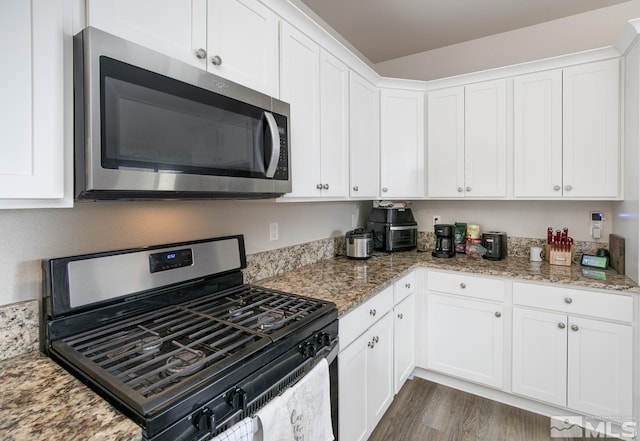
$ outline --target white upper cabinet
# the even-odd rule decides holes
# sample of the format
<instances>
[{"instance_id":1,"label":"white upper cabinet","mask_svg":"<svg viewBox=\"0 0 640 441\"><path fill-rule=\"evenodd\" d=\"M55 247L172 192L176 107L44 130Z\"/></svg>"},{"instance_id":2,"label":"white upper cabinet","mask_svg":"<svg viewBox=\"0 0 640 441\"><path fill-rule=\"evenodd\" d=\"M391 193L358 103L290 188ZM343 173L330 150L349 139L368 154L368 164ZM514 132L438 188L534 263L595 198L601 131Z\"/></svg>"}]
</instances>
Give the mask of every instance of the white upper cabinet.
<instances>
[{"instance_id":1,"label":"white upper cabinet","mask_svg":"<svg viewBox=\"0 0 640 441\"><path fill-rule=\"evenodd\" d=\"M454 198L463 197L465 184L464 165L464 87L456 87L429 92L427 100L427 162L428 166L427 177L427 196L432 197L439 197Z\"/></svg>"},{"instance_id":2,"label":"white upper cabinet","mask_svg":"<svg viewBox=\"0 0 640 441\"><path fill-rule=\"evenodd\" d=\"M554 70L514 77L514 197L524 197L557 198L562 196L563 179L562 166L562 70Z\"/></svg>"},{"instance_id":3,"label":"white upper cabinet","mask_svg":"<svg viewBox=\"0 0 640 441\"><path fill-rule=\"evenodd\" d=\"M425 190L425 143L425 99L424 92L384 88L380 90L381 110L381 121L380 125L381 139L381 188L379 194L381 198L419 198L424 196Z\"/></svg>"},{"instance_id":4,"label":"white upper cabinet","mask_svg":"<svg viewBox=\"0 0 640 441\"><path fill-rule=\"evenodd\" d=\"M59 207L72 205L71 188L65 193L65 161L65 113L69 109L65 104L65 90L70 93L65 74L65 61L70 66L70 51L65 51L65 44L71 40L68 32L65 37L64 4L63 0L5 0L0 5L0 51L6 60L12 60L0 72L0 93L3 102L0 120L0 208Z\"/></svg>"},{"instance_id":5,"label":"white upper cabinet","mask_svg":"<svg viewBox=\"0 0 640 441\"><path fill-rule=\"evenodd\" d=\"M288 24L283 23L281 35L281 98L291 106L291 127L290 132L291 162L293 189L286 197L346 197L348 193L348 141L348 70L344 64L322 49L312 40Z\"/></svg>"},{"instance_id":6,"label":"white upper cabinet","mask_svg":"<svg viewBox=\"0 0 640 441\"><path fill-rule=\"evenodd\" d=\"M428 180L427 193L429 197L446 198L468 197L501 198L506 196L507 148L507 117L506 80L495 80L429 92L428 97L427 143L428 159Z\"/></svg>"},{"instance_id":7,"label":"white upper cabinet","mask_svg":"<svg viewBox=\"0 0 640 441\"><path fill-rule=\"evenodd\" d=\"M615 198L619 196L619 176L620 158L619 135L619 59L607 60L563 69L563 194L568 197L585 198Z\"/></svg>"},{"instance_id":8,"label":"white upper cabinet","mask_svg":"<svg viewBox=\"0 0 640 441\"><path fill-rule=\"evenodd\" d=\"M349 96L350 158L350 197L355 198L364 198L373 199L377 198L379 191L379 176L380 172L379 163L379 106L378 89L356 73L350 72Z\"/></svg>"},{"instance_id":9,"label":"white upper cabinet","mask_svg":"<svg viewBox=\"0 0 640 441\"><path fill-rule=\"evenodd\" d=\"M208 55L207 68L211 72L272 96L277 96L278 40L278 17L269 9L255 0L209 0L207 9L208 19L208 36L207 47Z\"/></svg>"},{"instance_id":10,"label":"white upper cabinet","mask_svg":"<svg viewBox=\"0 0 640 441\"><path fill-rule=\"evenodd\" d=\"M196 53L200 49L206 52L207 18L207 0L138 0L134 1L124 0L86 0L87 24L182 61L202 68L206 68L206 57L198 58Z\"/></svg>"},{"instance_id":11,"label":"white upper cabinet","mask_svg":"<svg viewBox=\"0 0 640 441\"><path fill-rule=\"evenodd\" d=\"M88 25L96 27L190 64L206 69L215 74L273 96L277 95L278 39L278 16L256 0L139 0L132 2L125 0L87 0Z\"/></svg>"}]
</instances>

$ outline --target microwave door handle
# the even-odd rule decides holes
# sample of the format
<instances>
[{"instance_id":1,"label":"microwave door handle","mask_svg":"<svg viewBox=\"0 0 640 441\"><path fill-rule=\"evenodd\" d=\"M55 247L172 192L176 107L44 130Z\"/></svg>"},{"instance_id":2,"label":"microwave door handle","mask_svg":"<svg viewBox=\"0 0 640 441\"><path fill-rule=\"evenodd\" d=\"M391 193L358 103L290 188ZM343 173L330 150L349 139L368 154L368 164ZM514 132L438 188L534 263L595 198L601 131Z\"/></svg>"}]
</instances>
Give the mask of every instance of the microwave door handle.
<instances>
[{"instance_id":1,"label":"microwave door handle","mask_svg":"<svg viewBox=\"0 0 640 441\"><path fill-rule=\"evenodd\" d=\"M271 136L272 144L272 148L271 157L268 164L265 174L267 178L273 178L275 174L277 167L280 155L280 137L276 121L272 113L268 112L265 112L264 115L267 122L269 128L269 132Z\"/></svg>"}]
</instances>

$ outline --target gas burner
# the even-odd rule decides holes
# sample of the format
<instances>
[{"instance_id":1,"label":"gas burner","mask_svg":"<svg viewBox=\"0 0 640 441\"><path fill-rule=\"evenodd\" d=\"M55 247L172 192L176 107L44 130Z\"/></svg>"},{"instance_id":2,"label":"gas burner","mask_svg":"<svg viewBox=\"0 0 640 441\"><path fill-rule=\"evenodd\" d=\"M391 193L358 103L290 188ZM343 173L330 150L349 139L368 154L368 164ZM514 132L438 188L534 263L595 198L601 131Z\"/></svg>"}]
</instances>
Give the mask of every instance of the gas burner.
<instances>
[{"instance_id":1,"label":"gas burner","mask_svg":"<svg viewBox=\"0 0 640 441\"><path fill-rule=\"evenodd\" d=\"M137 345L140 352L147 352L157 350L163 343L162 339L158 334L153 336L145 337L141 339L140 343Z\"/></svg>"},{"instance_id":2,"label":"gas burner","mask_svg":"<svg viewBox=\"0 0 640 441\"><path fill-rule=\"evenodd\" d=\"M259 316L257 320L258 325L261 330L265 330L274 328L278 323L282 321L285 317L284 313L281 311L268 311Z\"/></svg>"},{"instance_id":3,"label":"gas burner","mask_svg":"<svg viewBox=\"0 0 640 441\"><path fill-rule=\"evenodd\" d=\"M183 347L183 350L172 356L167 360L166 365L167 366L166 371L168 375L174 375L182 373L191 374L203 368L204 364L198 367L197 365L204 359L205 355L203 351L191 349L176 343L178 345Z\"/></svg>"}]
</instances>

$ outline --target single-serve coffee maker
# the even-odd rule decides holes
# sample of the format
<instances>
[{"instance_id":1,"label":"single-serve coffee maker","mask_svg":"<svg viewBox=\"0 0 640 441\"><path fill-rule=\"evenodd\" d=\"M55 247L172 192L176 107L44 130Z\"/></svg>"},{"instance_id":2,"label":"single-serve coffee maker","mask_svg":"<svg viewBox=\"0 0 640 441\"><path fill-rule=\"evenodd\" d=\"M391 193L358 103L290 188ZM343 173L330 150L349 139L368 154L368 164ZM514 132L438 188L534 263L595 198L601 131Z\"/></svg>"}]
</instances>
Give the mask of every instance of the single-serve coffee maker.
<instances>
[{"instance_id":1,"label":"single-serve coffee maker","mask_svg":"<svg viewBox=\"0 0 640 441\"><path fill-rule=\"evenodd\" d=\"M444 258L450 258L455 256L455 247L454 240L455 226L448 224L436 224L434 228L436 239L435 250L431 252L433 257Z\"/></svg>"}]
</instances>

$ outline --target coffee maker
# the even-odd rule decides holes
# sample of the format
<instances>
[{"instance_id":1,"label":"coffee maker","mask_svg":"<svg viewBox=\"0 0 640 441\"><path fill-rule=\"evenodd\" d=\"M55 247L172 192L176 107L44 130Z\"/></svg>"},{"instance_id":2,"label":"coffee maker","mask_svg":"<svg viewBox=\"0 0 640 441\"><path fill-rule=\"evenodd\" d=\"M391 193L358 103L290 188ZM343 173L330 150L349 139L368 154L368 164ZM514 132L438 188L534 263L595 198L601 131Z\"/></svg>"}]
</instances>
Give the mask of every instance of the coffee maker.
<instances>
[{"instance_id":1,"label":"coffee maker","mask_svg":"<svg viewBox=\"0 0 640 441\"><path fill-rule=\"evenodd\" d=\"M454 240L455 226L448 224L436 224L434 228L436 240L435 250L431 252L433 257L444 258L450 258L455 256L455 247Z\"/></svg>"}]
</instances>

